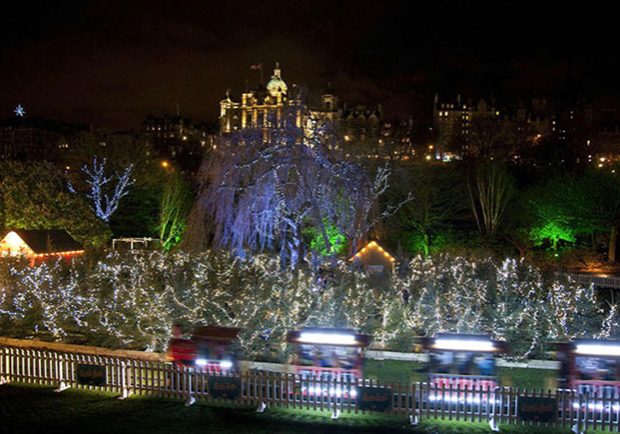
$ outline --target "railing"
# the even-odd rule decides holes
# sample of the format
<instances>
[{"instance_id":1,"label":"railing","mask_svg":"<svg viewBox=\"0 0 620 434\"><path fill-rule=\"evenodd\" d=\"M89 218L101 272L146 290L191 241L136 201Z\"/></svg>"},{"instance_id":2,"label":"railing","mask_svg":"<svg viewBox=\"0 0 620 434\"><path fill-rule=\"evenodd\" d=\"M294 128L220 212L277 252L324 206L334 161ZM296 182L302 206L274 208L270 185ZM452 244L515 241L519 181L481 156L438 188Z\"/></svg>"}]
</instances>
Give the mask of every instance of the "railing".
<instances>
[{"instance_id":1,"label":"railing","mask_svg":"<svg viewBox=\"0 0 620 434\"><path fill-rule=\"evenodd\" d=\"M55 386L59 392L69 387L114 392L125 398L131 395L140 395L182 399L188 406L196 400L235 402L239 405L256 406L261 412L270 407L303 408L329 411L334 419L344 412L351 413L380 412L408 417L413 425L425 419L438 419L474 422L488 422L494 430L501 424L521 424L568 428L580 433L590 429L620 432L620 400L593 394L580 394L574 390L541 391L506 387L497 387L487 390L473 388L441 386L425 383L386 383L360 379L327 380L319 377L303 378L295 374L259 371L251 371L228 375L215 375L190 368L180 368L162 361L68 352L0 345L0 382L15 382Z\"/></svg>"},{"instance_id":2,"label":"railing","mask_svg":"<svg viewBox=\"0 0 620 434\"><path fill-rule=\"evenodd\" d=\"M585 273L556 273L557 275L564 274L573 279L579 284L588 286L592 284L593 285L598 287L605 288L620 289L620 276L616 275L597 274Z\"/></svg>"}]
</instances>

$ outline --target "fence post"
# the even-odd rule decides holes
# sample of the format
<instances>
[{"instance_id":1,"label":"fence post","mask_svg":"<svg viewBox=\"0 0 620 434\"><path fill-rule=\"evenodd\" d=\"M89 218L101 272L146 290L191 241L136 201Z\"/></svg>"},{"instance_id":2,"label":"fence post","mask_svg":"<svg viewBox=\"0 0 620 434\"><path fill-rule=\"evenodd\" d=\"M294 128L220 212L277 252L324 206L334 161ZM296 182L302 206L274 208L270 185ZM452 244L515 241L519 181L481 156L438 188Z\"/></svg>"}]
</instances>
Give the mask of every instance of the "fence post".
<instances>
[{"instance_id":1,"label":"fence post","mask_svg":"<svg viewBox=\"0 0 620 434\"><path fill-rule=\"evenodd\" d=\"M121 360L120 362L121 380L121 385L122 393L119 399L123 400L129 397L130 393L127 380L127 371L128 369L127 364L125 360Z\"/></svg>"},{"instance_id":2,"label":"fence post","mask_svg":"<svg viewBox=\"0 0 620 434\"><path fill-rule=\"evenodd\" d=\"M4 347L0 349L0 385L5 384L9 382L8 365L8 363L6 363L6 357L5 359L6 352L6 348Z\"/></svg>"},{"instance_id":3,"label":"fence post","mask_svg":"<svg viewBox=\"0 0 620 434\"><path fill-rule=\"evenodd\" d=\"M193 375L193 368L189 367L184 367L183 372L185 381L184 382L187 388L187 399L184 406L188 407L194 404L196 400L192 392L192 384L194 376Z\"/></svg>"},{"instance_id":4,"label":"fence post","mask_svg":"<svg viewBox=\"0 0 620 434\"><path fill-rule=\"evenodd\" d=\"M56 353L56 361L58 378L59 382L58 386L55 390L55 392L59 393L69 388L70 387L65 380L65 367L66 369L65 360L61 353Z\"/></svg>"},{"instance_id":5,"label":"fence post","mask_svg":"<svg viewBox=\"0 0 620 434\"><path fill-rule=\"evenodd\" d=\"M328 387L328 396L331 395L332 403L333 404L332 411L331 419L334 420L338 419L340 414L340 410L338 408L338 404L337 381L339 381L335 378L332 378L332 387Z\"/></svg>"},{"instance_id":6,"label":"fence post","mask_svg":"<svg viewBox=\"0 0 620 434\"><path fill-rule=\"evenodd\" d=\"M501 390L501 387L497 386L494 389L492 394L489 394L489 389L487 389L487 404L490 399L491 409L488 415L489 419L488 421L490 427L493 432L499 432L498 424L495 418L496 398L495 398L498 391ZM480 407L478 411L481 411Z\"/></svg>"},{"instance_id":7,"label":"fence post","mask_svg":"<svg viewBox=\"0 0 620 434\"><path fill-rule=\"evenodd\" d=\"M417 409L417 395L416 382L411 384L412 389L411 402L411 412L409 416L410 421L410 425L415 426L419 425L419 421ZM409 403L409 399L407 397L407 404ZM420 383L418 383L418 390Z\"/></svg>"},{"instance_id":8,"label":"fence post","mask_svg":"<svg viewBox=\"0 0 620 434\"><path fill-rule=\"evenodd\" d=\"M583 410L582 412L583 401L582 394L578 392L578 405L576 415L577 422L571 427L571 432L575 434L585 434L585 426L583 431L581 431L581 421ZM587 419L587 399L586 397L585 410L585 419Z\"/></svg>"},{"instance_id":9,"label":"fence post","mask_svg":"<svg viewBox=\"0 0 620 434\"><path fill-rule=\"evenodd\" d=\"M257 382L255 392L256 396L259 401L258 407L256 411L258 413L263 413L267 408L267 404L263 401L264 385L264 371L255 371L256 376L261 380ZM269 387L269 385L266 386Z\"/></svg>"}]
</instances>

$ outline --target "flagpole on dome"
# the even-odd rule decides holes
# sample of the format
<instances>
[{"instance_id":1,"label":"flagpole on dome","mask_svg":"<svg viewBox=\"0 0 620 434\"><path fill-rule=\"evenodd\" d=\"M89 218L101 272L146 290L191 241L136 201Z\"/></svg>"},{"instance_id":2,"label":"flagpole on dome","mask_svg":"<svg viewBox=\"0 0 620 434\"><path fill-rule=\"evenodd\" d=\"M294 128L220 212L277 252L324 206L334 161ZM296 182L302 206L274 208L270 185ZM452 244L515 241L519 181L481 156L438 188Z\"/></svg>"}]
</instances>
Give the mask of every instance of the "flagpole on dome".
<instances>
[{"instance_id":1,"label":"flagpole on dome","mask_svg":"<svg viewBox=\"0 0 620 434\"><path fill-rule=\"evenodd\" d=\"M263 70L263 63L261 62L262 63L250 65L252 66L249 68L252 70L259 70L260 72L260 84L262 84L264 83Z\"/></svg>"}]
</instances>

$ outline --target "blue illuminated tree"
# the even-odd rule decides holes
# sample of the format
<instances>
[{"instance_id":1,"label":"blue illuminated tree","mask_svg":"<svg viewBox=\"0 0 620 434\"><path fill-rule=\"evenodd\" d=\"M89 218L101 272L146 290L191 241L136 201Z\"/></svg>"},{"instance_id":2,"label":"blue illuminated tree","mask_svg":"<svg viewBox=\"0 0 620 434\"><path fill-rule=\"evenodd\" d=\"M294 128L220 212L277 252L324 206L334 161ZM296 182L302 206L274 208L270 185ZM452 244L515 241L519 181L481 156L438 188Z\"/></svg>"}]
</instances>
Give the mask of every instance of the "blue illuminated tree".
<instances>
[{"instance_id":1,"label":"blue illuminated tree","mask_svg":"<svg viewBox=\"0 0 620 434\"><path fill-rule=\"evenodd\" d=\"M386 190L389 171L383 168L374 180L359 164L343 159L339 152L342 144L330 125L307 117L307 128L301 128L297 122L300 107L292 107L290 111L283 113L287 120L285 127L266 130L258 128L247 128L234 133L219 146L220 152L204 162L200 175L201 186L196 203L190 217L186 247L202 249L211 245L232 250L239 257L259 251L278 252L283 263L296 267L309 248L303 243L303 230L311 226L322 239L322 246L326 252L332 252L329 228L340 230L354 244L367 233L378 196Z\"/></svg>"},{"instance_id":2,"label":"blue illuminated tree","mask_svg":"<svg viewBox=\"0 0 620 434\"><path fill-rule=\"evenodd\" d=\"M127 165L121 173L117 172L110 175L106 175L106 158L99 160L94 156L92 166L84 165L81 171L87 176L85 181L88 186L88 192L86 195L90 202L90 206L99 218L107 223L118 207L122 198L128 194L129 188L134 182L131 176L133 169L133 164Z\"/></svg>"}]
</instances>

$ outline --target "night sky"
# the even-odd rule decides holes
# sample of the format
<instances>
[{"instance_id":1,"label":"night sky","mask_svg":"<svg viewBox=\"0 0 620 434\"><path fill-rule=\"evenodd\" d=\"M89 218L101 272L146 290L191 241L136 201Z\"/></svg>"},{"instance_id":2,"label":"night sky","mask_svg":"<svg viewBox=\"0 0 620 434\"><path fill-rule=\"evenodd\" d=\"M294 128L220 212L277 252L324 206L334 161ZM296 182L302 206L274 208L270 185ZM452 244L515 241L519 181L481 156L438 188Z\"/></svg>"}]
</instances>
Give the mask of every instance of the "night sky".
<instances>
[{"instance_id":1,"label":"night sky","mask_svg":"<svg viewBox=\"0 0 620 434\"><path fill-rule=\"evenodd\" d=\"M620 75L620 47L616 14L609 2L441 1L332 2L265 1L243 2L223 1L79 1L17 2L3 5L0 56L0 117L11 117L13 108L20 102L29 115L92 123L96 128L136 128L147 114L175 113L178 102L182 113L197 121L216 121L219 101L229 87L236 96L245 88L246 78L252 87L260 77L249 66L263 61L267 78L276 60L281 62L286 83L304 84L317 93L331 81L342 100L370 104L382 102L388 118L431 111L430 100L435 91L447 96L457 93L508 98L565 94L580 96L617 95Z\"/></svg>"}]
</instances>

